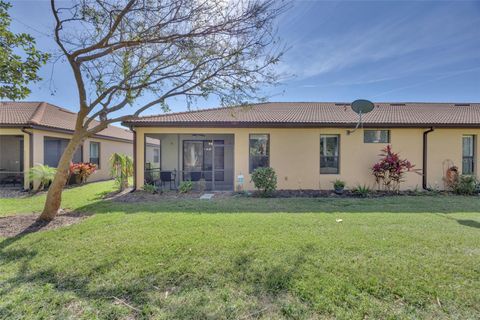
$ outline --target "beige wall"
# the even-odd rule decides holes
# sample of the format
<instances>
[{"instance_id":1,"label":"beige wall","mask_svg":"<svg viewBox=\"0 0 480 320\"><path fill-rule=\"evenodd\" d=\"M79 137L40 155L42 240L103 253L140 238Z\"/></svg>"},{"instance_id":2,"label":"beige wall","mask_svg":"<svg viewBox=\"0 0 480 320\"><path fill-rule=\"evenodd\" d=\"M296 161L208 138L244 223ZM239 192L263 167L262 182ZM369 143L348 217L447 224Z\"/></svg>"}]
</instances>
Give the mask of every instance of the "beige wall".
<instances>
[{"instance_id":1,"label":"beige wall","mask_svg":"<svg viewBox=\"0 0 480 320\"><path fill-rule=\"evenodd\" d=\"M480 177L479 172L480 161L478 154L480 147L479 139L480 137L480 129L437 129L428 135L428 156L429 158L427 170L428 182L429 187L442 189L444 188L443 179L443 174L446 169L446 163L450 161L459 168L460 174L462 171L462 135L476 135L476 144L475 149L476 157L474 167L476 171L477 178Z\"/></svg>"},{"instance_id":2,"label":"beige wall","mask_svg":"<svg viewBox=\"0 0 480 320\"><path fill-rule=\"evenodd\" d=\"M346 129L334 128L296 129L221 128L137 128L137 187L141 187L143 183L144 143L144 134L149 133L168 134L235 134L234 157L235 177L241 173L245 176L246 188L253 189L248 171L249 159L249 133L265 133L270 135L270 164L277 172L279 189L332 189L332 180L339 179L346 180L348 188L352 188L359 184L365 184L374 187L374 180L371 174L370 167L379 159L378 155L385 144L374 143L370 144L363 143L363 131L359 130L351 135L346 135ZM443 171L442 162L446 159L450 159L461 169L462 135L467 134L480 135L480 129L471 130L465 129L438 129L429 135L428 185L443 188ZM416 169L422 169L423 134L426 129L391 129L391 144L393 149L416 165ZM340 134L340 174L320 174L320 134ZM405 182L401 184L402 189L422 189L422 176L414 173L408 173ZM477 156L476 166L478 169L479 161ZM480 145L477 138L477 151Z\"/></svg>"},{"instance_id":3,"label":"beige wall","mask_svg":"<svg viewBox=\"0 0 480 320\"><path fill-rule=\"evenodd\" d=\"M30 168L29 164L30 158L30 150L29 146L30 142L30 138L29 135L21 131L21 129L7 128L0 128L0 135L12 135L23 136L24 142L24 157L23 161L24 165L24 172L28 172L29 168ZM12 153L17 154L18 150L17 149L13 150L12 151L9 147L6 151L3 147L0 150L1 153ZM24 188L28 189L29 185L28 179L24 178Z\"/></svg>"},{"instance_id":4,"label":"beige wall","mask_svg":"<svg viewBox=\"0 0 480 320\"><path fill-rule=\"evenodd\" d=\"M89 142L91 141L100 142L100 166L98 170L93 174L89 181L95 181L102 180L111 179L110 172L109 159L113 153L119 153L128 155L133 157L133 142L131 143L121 142L102 139L93 139L87 139L84 143L83 153L83 157L84 161L89 161L90 153Z\"/></svg>"},{"instance_id":5,"label":"beige wall","mask_svg":"<svg viewBox=\"0 0 480 320\"><path fill-rule=\"evenodd\" d=\"M110 179L109 159L112 153L121 153L133 156L133 142L131 143L121 142L103 139L89 138L84 141L83 146L83 161L88 162L90 157L89 142L91 141L100 142L100 165L97 171L90 177L88 181L96 181ZM71 135L67 134L41 130L33 130L34 133L33 138L34 142L33 163L36 164L43 164L44 158L44 137L55 137L59 138L70 139Z\"/></svg>"}]
</instances>

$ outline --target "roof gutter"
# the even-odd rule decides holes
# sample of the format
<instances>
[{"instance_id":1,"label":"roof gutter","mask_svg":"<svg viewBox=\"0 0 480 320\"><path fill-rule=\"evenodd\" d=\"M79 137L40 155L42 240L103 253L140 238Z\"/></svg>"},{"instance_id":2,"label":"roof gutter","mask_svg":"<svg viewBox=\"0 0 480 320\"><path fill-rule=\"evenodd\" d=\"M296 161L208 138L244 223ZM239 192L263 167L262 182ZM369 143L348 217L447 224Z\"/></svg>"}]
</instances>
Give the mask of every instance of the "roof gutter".
<instances>
[{"instance_id":1,"label":"roof gutter","mask_svg":"<svg viewBox=\"0 0 480 320\"><path fill-rule=\"evenodd\" d=\"M27 125L15 124L0 124L0 128L19 128L28 129L26 128L33 129L42 130L44 131L61 133L68 134L73 134L75 130L64 129L38 125L31 124ZM97 134L95 134L90 137L92 138L103 139L108 140L129 143L132 143L132 140L110 136L103 135Z\"/></svg>"},{"instance_id":2,"label":"roof gutter","mask_svg":"<svg viewBox=\"0 0 480 320\"><path fill-rule=\"evenodd\" d=\"M428 134L436 130L432 127L426 131L423 132L423 166L422 183L422 187L425 191L430 189L427 187L427 176L428 156Z\"/></svg>"},{"instance_id":3,"label":"roof gutter","mask_svg":"<svg viewBox=\"0 0 480 320\"><path fill-rule=\"evenodd\" d=\"M187 127L192 128L350 128L355 127L356 123L351 123L345 122L341 123L327 122L320 123L316 122L232 122L213 121L209 122L191 122L187 121L171 122L152 122L133 121L129 122L122 122L122 125L130 127L146 127L169 128ZM463 129L468 128L472 129L476 128L480 128L480 123L461 124L445 123L365 123L361 126L365 128L421 128L429 127L444 128L452 128Z\"/></svg>"}]
</instances>

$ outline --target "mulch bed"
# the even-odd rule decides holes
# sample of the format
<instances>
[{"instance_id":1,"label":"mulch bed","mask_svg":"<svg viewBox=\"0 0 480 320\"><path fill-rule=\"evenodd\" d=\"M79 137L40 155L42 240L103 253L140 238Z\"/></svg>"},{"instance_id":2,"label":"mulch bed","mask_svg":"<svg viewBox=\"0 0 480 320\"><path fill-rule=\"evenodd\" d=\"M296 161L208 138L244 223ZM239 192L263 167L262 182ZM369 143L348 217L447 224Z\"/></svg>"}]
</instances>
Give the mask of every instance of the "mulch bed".
<instances>
[{"instance_id":1,"label":"mulch bed","mask_svg":"<svg viewBox=\"0 0 480 320\"><path fill-rule=\"evenodd\" d=\"M362 197L371 198L387 197L396 196L416 196L434 194L449 194L446 192L439 192L417 191L412 191L410 190L397 192L377 191L372 191L364 196L355 193L350 190L346 190L341 194L337 194L332 190L277 190L270 196L273 198L303 198L301 197L310 198L364 198ZM244 196L262 197L261 193L256 191L249 193L235 193Z\"/></svg>"},{"instance_id":2,"label":"mulch bed","mask_svg":"<svg viewBox=\"0 0 480 320\"><path fill-rule=\"evenodd\" d=\"M52 222L37 222L38 214L22 215L9 216L5 217L0 217L0 237L13 237L29 233L40 231L51 230L66 226L72 225L78 223L89 216L89 214L83 213L61 213Z\"/></svg>"},{"instance_id":3,"label":"mulch bed","mask_svg":"<svg viewBox=\"0 0 480 320\"><path fill-rule=\"evenodd\" d=\"M15 189L11 188L0 188L0 199L5 198L20 198L29 196L29 193L27 192L22 191L16 188Z\"/></svg>"},{"instance_id":4,"label":"mulch bed","mask_svg":"<svg viewBox=\"0 0 480 320\"><path fill-rule=\"evenodd\" d=\"M231 196L233 192L210 192L206 191L202 192L198 191L193 191L186 193L180 193L176 191L172 190L154 194L140 190L137 191L125 193L121 195L113 197L107 200L118 202L128 203L143 202L153 202L161 200L170 199L199 199L203 194L208 193L214 193L214 199L222 198L226 198Z\"/></svg>"},{"instance_id":5,"label":"mulch bed","mask_svg":"<svg viewBox=\"0 0 480 320\"><path fill-rule=\"evenodd\" d=\"M166 191L162 193L153 194L142 190L137 190L133 192L124 192L121 194L114 194L107 196L105 200L111 200L115 202L130 203L152 202L169 199L199 199L202 194L207 193L214 193L213 199L218 199L234 197L262 197L261 193L256 191L250 192L206 192L192 191L188 193L180 193L176 191ZM375 198L397 196L417 196L421 195L450 194L445 192L408 191L401 191L397 193L393 192L379 191L373 191L363 196L346 189L342 194L337 194L331 190L276 190L269 198Z\"/></svg>"}]
</instances>

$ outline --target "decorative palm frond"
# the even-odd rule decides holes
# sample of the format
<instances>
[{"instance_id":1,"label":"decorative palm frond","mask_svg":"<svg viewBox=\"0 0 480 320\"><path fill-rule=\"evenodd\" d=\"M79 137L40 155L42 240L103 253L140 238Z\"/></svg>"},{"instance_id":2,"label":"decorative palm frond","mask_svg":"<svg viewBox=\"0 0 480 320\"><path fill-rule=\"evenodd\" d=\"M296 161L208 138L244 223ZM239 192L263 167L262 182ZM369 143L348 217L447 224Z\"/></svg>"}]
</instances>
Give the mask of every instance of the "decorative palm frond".
<instances>
[{"instance_id":1,"label":"decorative palm frond","mask_svg":"<svg viewBox=\"0 0 480 320\"><path fill-rule=\"evenodd\" d=\"M110 161L110 173L112 177L116 180L119 185L120 190L123 190L128 187L128 178L133 176L133 160L130 156L124 155L126 154L113 153L110 158L109 163Z\"/></svg>"},{"instance_id":2,"label":"decorative palm frond","mask_svg":"<svg viewBox=\"0 0 480 320\"><path fill-rule=\"evenodd\" d=\"M53 180L56 173L56 168L50 167L47 165L38 164L30 168L28 173L29 179L31 182L35 182L39 183L35 191L39 191L41 190L48 184Z\"/></svg>"}]
</instances>

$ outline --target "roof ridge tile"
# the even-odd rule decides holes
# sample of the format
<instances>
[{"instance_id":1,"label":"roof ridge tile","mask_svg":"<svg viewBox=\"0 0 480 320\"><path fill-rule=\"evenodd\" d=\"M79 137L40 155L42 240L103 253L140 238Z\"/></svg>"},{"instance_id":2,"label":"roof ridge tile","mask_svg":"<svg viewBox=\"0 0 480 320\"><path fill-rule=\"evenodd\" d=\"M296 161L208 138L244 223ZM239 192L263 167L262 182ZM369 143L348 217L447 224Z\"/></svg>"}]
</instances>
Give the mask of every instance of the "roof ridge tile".
<instances>
[{"instance_id":1,"label":"roof ridge tile","mask_svg":"<svg viewBox=\"0 0 480 320\"><path fill-rule=\"evenodd\" d=\"M29 121L29 123L35 124L38 125L40 124L46 109L47 104L45 103L47 102L41 102L36 108Z\"/></svg>"}]
</instances>

